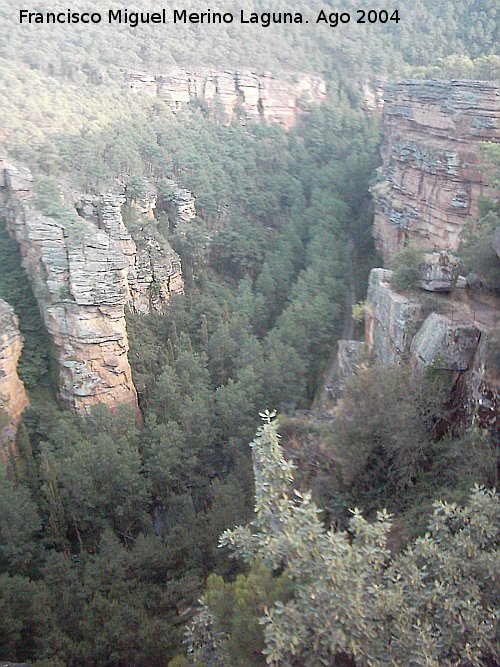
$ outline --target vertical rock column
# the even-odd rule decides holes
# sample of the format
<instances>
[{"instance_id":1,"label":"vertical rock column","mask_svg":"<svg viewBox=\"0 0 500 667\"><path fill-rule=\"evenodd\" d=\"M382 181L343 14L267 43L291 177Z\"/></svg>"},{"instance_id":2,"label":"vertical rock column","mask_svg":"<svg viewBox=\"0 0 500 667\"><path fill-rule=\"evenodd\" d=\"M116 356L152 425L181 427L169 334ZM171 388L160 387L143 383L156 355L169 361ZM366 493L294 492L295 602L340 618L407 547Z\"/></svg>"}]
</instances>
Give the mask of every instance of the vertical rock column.
<instances>
[{"instance_id":1,"label":"vertical rock column","mask_svg":"<svg viewBox=\"0 0 500 667\"><path fill-rule=\"evenodd\" d=\"M35 296L48 332L54 344L59 364L59 396L74 411L81 412L97 404L103 404L113 409L122 404L127 404L137 407L137 397L128 360L128 343L124 310L128 294L127 279L128 262L116 242L92 224L70 214L58 219L41 214L34 206L31 197L32 178L28 171L0 162L0 196L7 204L7 230L19 244L23 264L32 283Z\"/></svg>"},{"instance_id":2,"label":"vertical rock column","mask_svg":"<svg viewBox=\"0 0 500 667\"><path fill-rule=\"evenodd\" d=\"M142 229L140 237L134 239L123 219L122 208L125 203L125 196L121 193L108 192L97 199L97 225L113 240L118 244L128 262L127 276L128 292L127 304L132 312L145 314L162 311L169 301L171 294L184 294L181 259L164 239L156 238ZM137 214L146 221L154 218L154 209L156 205L156 194L154 198L148 197L147 201L134 204Z\"/></svg>"}]
</instances>

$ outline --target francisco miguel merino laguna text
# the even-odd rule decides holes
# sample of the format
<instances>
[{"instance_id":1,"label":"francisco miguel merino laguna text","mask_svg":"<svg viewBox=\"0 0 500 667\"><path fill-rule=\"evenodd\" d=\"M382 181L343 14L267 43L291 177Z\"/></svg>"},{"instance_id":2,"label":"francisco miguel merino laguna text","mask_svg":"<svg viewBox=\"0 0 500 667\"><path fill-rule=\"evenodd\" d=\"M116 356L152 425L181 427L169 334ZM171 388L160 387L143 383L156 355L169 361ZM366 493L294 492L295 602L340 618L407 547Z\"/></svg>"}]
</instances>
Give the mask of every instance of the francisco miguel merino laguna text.
<instances>
[{"instance_id":1,"label":"francisco miguel merino laguna text","mask_svg":"<svg viewBox=\"0 0 500 667\"><path fill-rule=\"evenodd\" d=\"M154 12L131 11L124 9L107 11L107 23L112 24L122 24L134 28L141 25L154 24L180 23L185 24L229 24L234 22L236 16L231 12L215 12L209 9L204 12L189 12L185 10L173 9L170 16L170 10L164 8ZM99 12L80 12L69 10L62 12L41 12L22 9L19 12L19 24L101 24L106 16ZM240 24L256 24L266 28L273 24L295 24L309 23L300 12L248 12L240 9L239 20ZM387 11L383 10L358 10L356 23L386 23L390 21L400 22L398 10ZM351 22L351 14L347 12L327 12L323 9L316 15L315 24L324 24L334 27Z\"/></svg>"}]
</instances>

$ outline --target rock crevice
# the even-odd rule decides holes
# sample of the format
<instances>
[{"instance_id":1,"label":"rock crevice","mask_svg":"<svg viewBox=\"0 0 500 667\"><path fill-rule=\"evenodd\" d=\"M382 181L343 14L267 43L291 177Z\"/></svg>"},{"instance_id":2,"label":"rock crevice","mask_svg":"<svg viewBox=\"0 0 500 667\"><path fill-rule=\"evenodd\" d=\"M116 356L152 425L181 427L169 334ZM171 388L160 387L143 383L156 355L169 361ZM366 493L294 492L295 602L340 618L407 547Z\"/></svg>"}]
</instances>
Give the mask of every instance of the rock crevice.
<instances>
[{"instance_id":1,"label":"rock crevice","mask_svg":"<svg viewBox=\"0 0 500 667\"><path fill-rule=\"evenodd\" d=\"M18 326L18 320L12 307L0 298L0 442L0 459L5 459L8 455L8 448L24 410L30 402L23 383L17 373L18 362L22 351L23 341Z\"/></svg>"}]
</instances>

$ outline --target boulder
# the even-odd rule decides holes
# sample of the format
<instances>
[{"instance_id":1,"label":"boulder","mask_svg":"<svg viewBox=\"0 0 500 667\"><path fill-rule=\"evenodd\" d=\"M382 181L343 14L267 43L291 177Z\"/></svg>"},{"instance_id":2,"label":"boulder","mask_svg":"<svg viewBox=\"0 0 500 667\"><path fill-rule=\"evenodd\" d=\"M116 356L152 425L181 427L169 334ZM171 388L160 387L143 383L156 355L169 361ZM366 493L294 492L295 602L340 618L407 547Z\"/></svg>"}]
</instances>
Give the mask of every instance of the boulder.
<instances>
[{"instance_id":1,"label":"boulder","mask_svg":"<svg viewBox=\"0 0 500 667\"><path fill-rule=\"evenodd\" d=\"M458 259L445 251L440 252L427 253L419 266L419 279L417 283L418 287L426 291L437 292L451 292L456 286L459 275L460 263Z\"/></svg>"},{"instance_id":2,"label":"boulder","mask_svg":"<svg viewBox=\"0 0 500 667\"><path fill-rule=\"evenodd\" d=\"M450 318L433 312L427 318L413 340L411 346L411 355L418 366L432 367L438 370L464 371L470 368L480 339L480 331L472 325L454 323Z\"/></svg>"}]
</instances>

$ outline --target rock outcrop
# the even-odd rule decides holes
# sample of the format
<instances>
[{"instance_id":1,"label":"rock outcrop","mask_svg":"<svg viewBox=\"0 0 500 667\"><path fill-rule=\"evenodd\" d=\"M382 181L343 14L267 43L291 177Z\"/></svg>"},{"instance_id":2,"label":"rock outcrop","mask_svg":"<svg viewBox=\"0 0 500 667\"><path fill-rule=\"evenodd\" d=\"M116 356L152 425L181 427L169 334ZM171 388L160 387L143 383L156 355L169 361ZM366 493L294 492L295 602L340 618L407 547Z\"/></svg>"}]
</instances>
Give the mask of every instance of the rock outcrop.
<instances>
[{"instance_id":1,"label":"rock outcrop","mask_svg":"<svg viewBox=\"0 0 500 667\"><path fill-rule=\"evenodd\" d=\"M335 390L338 395L342 395L346 385L349 380L365 362L366 358L366 347L365 342L353 340L338 340L336 385Z\"/></svg>"},{"instance_id":2,"label":"rock outcrop","mask_svg":"<svg viewBox=\"0 0 500 667\"><path fill-rule=\"evenodd\" d=\"M494 302L483 303L466 290L458 289L451 293L436 293L430 306L426 301L424 293L401 294L392 288L391 281L393 272L383 269L372 269L370 276L365 316L366 324L365 339L368 353L373 359L388 365L398 364L404 362L419 368L431 368L435 371L447 371L450 376L453 400L464 423L475 423L500 437L500 333L497 320L498 306Z\"/></svg>"},{"instance_id":3,"label":"rock outcrop","mask_svg":"<svg viewBox=\"0 0 500 667\"><path fill-rule=\"evenodd\" d=\"M371 271L370 275L367 299L365 341L368 348L368 353L385 364L396 364L409 359L410 346L419 324L422 320L422 304L416 297L412 297L401 294L392 289L391 285L392 271L378 268Z\"/></svg>"},{"instance_id":4,"label":"rock outcrop","mask_svg":"<svg viewBox=\"0 0 500 667\"><path fill-rule=\"evenodd\" d=\"M166 204L167 213L172 227L182 229L196 217L196 202L193 193L186 189L179 186L172 180L172 193Z\"/></svg>"},{"instance_id":5,"label":"rock outcrop","mask_svg":"<svg viewBox=\"0 0 500 667\"><path fill-rule=\"evenodd\" d=\"M264 121L281 124L287 129L292 128L300 114L304 113L308 105L321 103L326 98L326 84L322 78L306 74L294 74L278 78L268 73L223 71L216 71L208 69L198 69L194 70L177 68L158 75L135 71L124 71L125 85L134 91L159 97L174 110L182 109L196 100L221 113L225 124L230 124L234 118L239 118L243 123Z\"/></svg>"},{"instance_id":6,"label":"rock outcrop","mask_svg":"<svg viewBox=\"0 0 500 667\"><path fill-rule=\"evenodd\" d=\"M155 237L141 228L141 233L134 236L124 223L123 212L126 199L123 188L118 187L116 191L110 192L94 197L83 197L77 204L77 209L82 217L93 222L102 230L118 245L128 262L127 279L128 292L127 304L132 312L145 314L153 312L161 312L170 299L171 294L184 294L184 286L180 258L166 241L159 236ZM138 214L140 224L141 216L145 221L153 218L156 205L156 194L150 190L145 196L129 205L130 211Z\"/></svg>"},{"instance_id":7,"label":"rock outcrop","mask_svg":"<svg viewBox=\"0 0 500 667\"><path fill-rule=\"evenodd\" d=\"M23 265L30 278L43 320L55 347L59 364L59 393L62 400L74 410L83 411L99 402L113 409L122 404L137 406L137 397L128 360L128 344L124 309L129 293L127 280L128 262L118 243L92 223L70 214L58 217L45 215L35 208L32 196L32 178L27 170L15 167L0 160L0 197L6 204L6 223L8 231L19 244Z\"/></svg>"},{"instance_id":8,"label":"rock outcrop","mask_svg":"<svg viewBox=\"0 0 500 667\"><path fill-rule=\"evenodd\" d=\"M459 260L445 251L438 253L425 253L423 260L419 265L419 279L417 283L418 287L426 291L435 292L451 292L456 287L459 276L460 264Z\"/></svg>"},{"instance_id":9,"label":"rock outcrop","mask_svg":"<svg viewBox=\"0 0 500 667\"><path fill-rule=\"evenodd\" d=\"M459 237L467 218L478 214L478 203L481 196L498 197L498 191L488 186L486 172L481 168L480 141L499 141L500 95L498 86L491 82L467 81L407 81L385 86L384 100L382 157L383 161L378 180L372 189L375 205L375 212L373 233L377 247L381 250L386 261L410 239L425 249L457 250Z\"/></svg>"},{"instance_id":10,"label":"rock outcrop","mask_svg":"<svg viewBox=\"0 0 500 667\"><path fill-rule=\"evenodd\" d=\"M412 340L410 351L411 358L418 366L431 367L436 370L465 371L471 368L480 337L480 332L472 323L468 324L455 323L452 319L444 315L432 312L427 318Z\"/></svg>"},{"instance_id":11,"label":"rock outcrop","mask_svg":"<svg viewBox=\"0 0 500 667\"><path fill-rule=\"evenodd\" d=\"M22 338L18 326L18 320L11 306L0 298L0 459L6 458L9 444L15 432L16 427L20 420L23 412L29 402L25 388L17 373L17 368L23 345Z\"/></svg>"}]
</instances>

